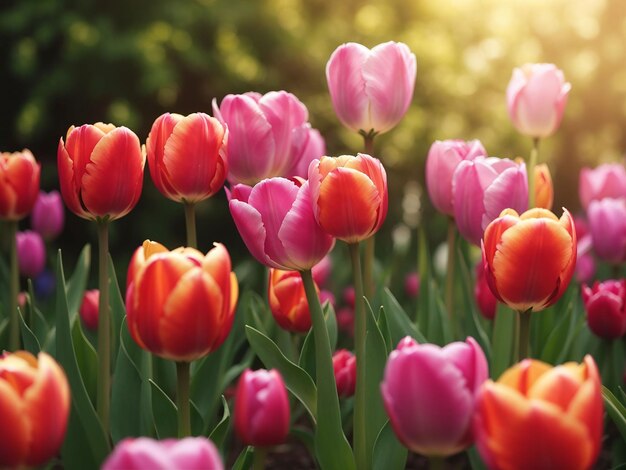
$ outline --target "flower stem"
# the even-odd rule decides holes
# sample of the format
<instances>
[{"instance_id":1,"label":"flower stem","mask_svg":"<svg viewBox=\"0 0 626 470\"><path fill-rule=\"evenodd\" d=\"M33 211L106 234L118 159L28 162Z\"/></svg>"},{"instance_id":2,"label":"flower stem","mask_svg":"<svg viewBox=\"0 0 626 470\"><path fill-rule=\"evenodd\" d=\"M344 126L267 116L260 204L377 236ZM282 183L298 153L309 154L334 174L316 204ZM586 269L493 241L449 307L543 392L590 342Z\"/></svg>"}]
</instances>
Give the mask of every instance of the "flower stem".
<instances>
[{"instance_id":1,"label":"flower stem","mask_svg":"<svg viewBox=\"0 0 626 470\"><path fill-rule=\"evenodd\" d=\"M447 266L446 273L445 296L445 304L452 330L456 332L456 326L454 306L454 287L455 265L455 255L456 257L455 243L456 227L453 218L449 218L448 221L447 244Z\"/></svg>"},{"instance_id":2,"label":"flower stem","mask_svg":"<svg viewBox=\"0 0 626 470\"><path fill-rule=\"evenodd\" d=\"M97 341L98 353L98 377L97 410L99 417L106 435L109 435L110 384L111 336L111 323L109 305L108 241L108 221L98 219L97 224L99 251L99 287L100 293L98 310L99 314L98 319L98 337Z\"/></svg>"},{"instance_id":3,"label":"flower stem","mask_svg":"<svg viewBox=\"0 0 626 470\"><path fill-rule=\"evenodd\" d=\"M537 163L539 150L539 138L533 138L533 146L531 151L527 170L528 182L528 199L529 197L528 209L531 209L535 207L535 182L534 169Z\"/></svg>"},{"instance_id":4,"label":"flower stem","mask_svg":"<svg viewBox=\"0 0 626 470\"><path fill-rule=\"evenodd\" d=\"M17 252L17 241L16 241L18 225L18 221L9 221L7 225L9 230L10 256L10 288L9 311L10 330L9 343L9 350L13 352L20 348L20 334L18 312L19 278L19 274Z\"/></svg>"},{"instance_id":5,"label":"flower stem","mask_svg":"<svg viewBox=\"0 0 626 470\"><path fill-rule=\"evenodd\" d=\"M186 227L187 247L197 248L196 224L195 215L195 204L193 203L184 202L185 219Z\"/></svg>"},{"instance_id":6,"label":"flower stem","mask_svg":"<svg viewBox=\"0 0 626 470\"><path fill-rule=\"evenodd\" d=\"M265 470L265 464L268 451L267 447L262 447L254 447L253 462L253 470Z\"/></svg>"},{"instance_id":7,"label":"flower stem","mask_svg":"<svg viewBox=\"0 0 626 470\"><path fill-rule=\"evenodd\" d=\"M183 438L191 435L190 412L190 363L185 361L176 361L177 381L177 392L176 397L177 401L178 421L178 437Z\"/></svg>"},{"instance_id":8,"label":"flower stem","mask_svg":"<svg viewBox=\"0 0 626 470\"><path fill-rule=\"evenodd\" d=\"M530 357L530 329L531 313L531 309L524 311L518 311L519 323L519 342L518 340L519 347L518 360L520 361Z\"/></svg>"},{"instance_id":9,"label":"flower stem","mask_svg":"<svg viewBox=\"0 0 626 470\"><path fill-rule=\"evenodd\" d=\"M365 252L363 270L363 274L365 295L370 301L373 297L375 289L373 275L373 268L375 257L375 235L373 235L365 241ZM374 148L374 141L375 133L370 132L368 133L363 133L364 145L364 149L366 154L373 156Z\"/></svg>"}]
</instances>

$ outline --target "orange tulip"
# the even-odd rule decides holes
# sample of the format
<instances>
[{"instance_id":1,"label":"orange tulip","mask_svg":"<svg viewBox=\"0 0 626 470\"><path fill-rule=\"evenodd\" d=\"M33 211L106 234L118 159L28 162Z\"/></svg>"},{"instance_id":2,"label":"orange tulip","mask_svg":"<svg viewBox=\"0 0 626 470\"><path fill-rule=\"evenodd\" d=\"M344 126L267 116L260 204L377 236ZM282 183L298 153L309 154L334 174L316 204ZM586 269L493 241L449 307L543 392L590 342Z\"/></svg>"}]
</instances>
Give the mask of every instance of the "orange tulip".
<instances>
[{"instance_id":1,"label":"orange tulip","mask_svg":"<svg viewBox=\"0 0 626 470\"><path fill-rule=\"evenodd\" d=\"M6 353L0 357L0 414L2 421L0 428L0 467L38 466L43 464L52 457L57 454L64 440L70 407L70 391L68 382L64 372L51 356L41 351L36 359L30 352L19 351L12 354Z\"/></svg>"},{"instance_id":2,"label":"orange tulip","mask_svg":"<svg viewBox=\"0 0 626 470\"><path fill-rule=\"evenodd\" d=\"M555 303L565 291L574 271L577 252L576 234L572 217L566 209L560 219L546 209L536 208L524 212L521 216L511 209L504 210L499 217L490 223L485 230L482 247L485 264L485 274L491 290L498 299L516 311L539 311Z\"/></svg>"},{"instance_id":3,"label":"orange tulip","mask_svg":"<svg viewBox=\"0 0 626 470\"><path fill-rule=\"evenodd\" d=\"M551 210L553 205L554 191L553 184L549 168L546 164L540 164L534 167L535 191L535 207Z\"/></svg>"},{"instance_id":4,"label":"orange tulip","mask_svg":"<svg viewBox=\"0 0 626 470\"><path fill-rule=\"evenodd\" d=\"M564 469L573 470L590 468L597 458L600 448L603 426L603 407L599 374L596 364L588 354L580 365L572 362L555 367L536 360L526 359L509 369L495 382L488 380L483 386L477 398L474 428L478 450L489 469Z\"/></svg>"},{"instance_id":5,"label":"orange tulip","mask_svg":"<svg viewBox=\"0 0 626 470\"><path fill-rule=\"evenodd\" d=\"M142 153L138 137L129 129L99 122L93 125L84 125L77 128L73 126L69 128L65 143L61 137L58 145L57 160L61 192L65 203L71 211L80 217L92 220L100 218L112 221L125 215L137 204L142 188L145 157Z\"/></svg>"},{"instance_id":6,"label":"orange tulip","mask_svg":"<svg viewBox=\"0 0 626 470\"><path fill-rule=\"evenodd\" d=\"M128 275L129 281L126 295L127 321L132 338L143 348L159 356L176 361L193 361L213 351L222 344L231 329L238 295L238 286L236 276L231 270L231 259L224 245L218 244L205 255L192 248L180 248L170 251L158 243L147 241L134 254L129 267Z\"/></svg>"},{"instance_id":7,"label":"orange tulip","mask_svg":"<svg viewBox=\"0 0 626 470\"><path fill-rule=\"evenodd\" d=\"M40 176L40 166L36 161L33 154L26 149L21 152L9 153L0 153L0 219L4 220L15 221L22 219L31 212L39 194Z\"/></svg>"},{"instance_id":8,"label":"orange tulip","mask_svg":"<svg viewBox=\"0 0 626 470\"><path fill-rule=\"evenodd\" d=\"M311 328L311 322L310 313L305 293L303 282L299 272L295 271L287 271L271 268L270 270L268 294L270 309L274 318L281 328L289 331L305 333Z\"/></svg>"},{"instance_id":9,"label":"orange tulip","mask_svg":"<svg viewBox=\"0 0 626 470\"><path fill-rule=\"evenodd\" d=\"M380 161L366 154L359 154L355 156L345 155L336 158L326 157L314 161L309 168L309 180L316 219L321 227L329 234L348 243L355 243L368 238L379 230L387 214L388 200L386 172Z\"/></svg>"}]
</instances>

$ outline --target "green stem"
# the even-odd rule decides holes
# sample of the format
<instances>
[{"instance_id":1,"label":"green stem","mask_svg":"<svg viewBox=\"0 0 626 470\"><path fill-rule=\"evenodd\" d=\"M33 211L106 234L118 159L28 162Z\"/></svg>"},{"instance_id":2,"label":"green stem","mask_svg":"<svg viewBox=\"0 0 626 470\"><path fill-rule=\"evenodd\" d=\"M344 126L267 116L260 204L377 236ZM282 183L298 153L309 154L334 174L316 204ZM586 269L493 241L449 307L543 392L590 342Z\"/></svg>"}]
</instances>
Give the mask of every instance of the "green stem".
<instances>
[{"instance_id":1,"label":"green stem","mask_svg":"<svg viewBox=\"0 0 626 470\"><path fill-rule=\"evenodd\" d=\"M533 138L533 146L531 152L527 169L528 183L528 194L529 200L528 209L531 209L535 207L535 180L534 169L537 163L539 150L539 138Z\"/></svg>"},{"instance_id":2,"label":"green stem","mask_svg":"<svg viewBox=\"0 0 626 470\"><path fill-rule=\"evenodd\" d=\"M355 395L353 428L354 442L353 442L357 467L359 470L369 468L366 445L366 422L365 381L366 368L365 355L366 323L363 296L363 284L361 272L359 245L358 243L349 244L349 248L352 264L355 293L355 351L357 366L356 381L357 379Z\"/></svg>"},{"instance_id":3,"label":"green stem","mask_svg":"<svg viewBox=\"0 0 626 470\"><path fill-rule=\"evenodd\" d=\"M265 465L266 459L268 452L268 448L264 447L254 447L253 462L253 470L265 470Z\"/></svg>"},{"instance_id":4,"label":"green stem","mask_svg":"<svg viewBox=\"0 0 626 470\"><path fill-rule=\"evenodd\" d=\"M99 287L100 293L98 310L99 314L98 319L98 336L97 340L98 354L98 377L97 410L99 417L106 435L109 435L110 386L111 356L111 322L109 306L108 240L108 221L98 219L97 224L99 251Z\"/></svg>"},{"instance_id":5,"label":"green stem","mask_svg":"<svg viewBox=\"0 0 626 470\"><path fill-rule=\"evenodd\" d=\"M190 363L185 361L176 362L177 380L177 392L176 397L177 401L178 421L178 437L183 438L191 435L190 412Z\"/></svg>"},{"instance_id":6,"label":"green stem","mask_svg":"<svg viewBox=\"0 0 626 470\"><path fill-rule=\"evenodd\" d=\"M375 257L375 235L373 235L365 241L365 252L363 269L363 273L365 296L371 301L373 297L375 289L375 285L373 275L373 269ZM374 140L375 134L371 132L363 135L365 152L365 153L373 157L374 147Z\"/></svg>"},{"instance_id":7,"label":"green stem","mask_svg":"<svg viewBox=\"0 0 626 470\"><path fill-rule=\"evenodd\" d=\"M445 466L445 458L440 456L430 456L428 457L429 465L429 470L443 470Z\"/></svg>"},{"instance_id":8,"label":"green stem","mask_svg":"<svg viewBox=\"0 0 626 470\"><path fill-rule=\"evenodd\" d=\"M18 225L18 221L9 221L7 225L9 229L10 273L10 288L9 311L10 330L9 339L9 351L17 351L20 347L20 335L18 311L19 279L19 274L17 252L17 244L16 240Z\"/></svg>"},{"instance_id":9,"label":"green stem","mask_svg":"<svg viewBox=\"0 0 626 470\"><path fill-rule=\"evenodd\" d=\"M445 296L445 304L452 330L456 332L456 323L454 307L454 287L455 265L455 255L456 257L455 242L456 228L453 217L448 219L447 244L447 266L446 273Z\"/></svg>"},{"instance_id":10,"label":"green stem","mask_svg":"<svg viewBox=\"0 0 626 470\"><path fill-rule=\"evenodd\" d=\"M520 361L530 357L530 331L531 313L531 309L524 311L518 311L519 323L519 349L518 360Z\"/></svg>"},{"instance_id":11,"label":"green stem","mask_svg":"<svg viewBox=\"0 0 626 470\"><path fill-rule=\"evenodd\" d=\"M193 203L183 202L185 214L187 248L188 247L197 248L196 224L195 215L195 204Z\"/></svg>"}]
</instances>

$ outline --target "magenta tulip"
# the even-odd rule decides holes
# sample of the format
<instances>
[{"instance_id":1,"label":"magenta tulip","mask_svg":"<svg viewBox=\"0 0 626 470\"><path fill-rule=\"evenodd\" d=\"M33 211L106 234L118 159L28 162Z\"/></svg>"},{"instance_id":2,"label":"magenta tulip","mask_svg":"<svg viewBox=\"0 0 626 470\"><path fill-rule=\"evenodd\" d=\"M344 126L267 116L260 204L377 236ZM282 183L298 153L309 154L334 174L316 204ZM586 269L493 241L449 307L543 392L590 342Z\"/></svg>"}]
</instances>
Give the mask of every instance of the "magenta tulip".
<instances>
[{"instance_id":1,"label":"magenta tulip","mask_svg":"<svg viewBox=\"0 0 626 470\"><path fill-rule=\"evenodd\" d=\"M626 333L626 280L608 280L600 283L596 281L591 288L585 284L582 288L582 295L587 317L587 323L591 331L598 336L607 339L616 339L622 336Z\"/></svg>"},{"instance_id":2,"label":"magenta tulip","mask_svg":"<svg viewBox=\"0 0 626 470\"><path fill-rule=\"evenodd\" d=\"M515 68L507 89L507 105L510 118L516 128L520 133L535 138L543 138L552 135L560 125L571 86L564 78L563 72L553 64L527 64L520 68Z\"/></svg>"},{"instance_id":3,"label":"magenta tulip","mask_svg":"<svg viewBox=\"0 0 626 470\"><path fill-rule=\"evenodd\" d=\"M400 441L410 450L428 456L449 456L466 448L473 442L472 425L475 398L480 386L488 377L488 367L484 353L473 338L468 337L465 343L455 342L442 348L431 344L417 344L411 337L405 337L389 356L381 388L384 404L394 430Z\"/></svg>"},{"instance_id":4,"label":"magenta tulip","mask_svg":"<svg viewBox=\"0 0 626 470\"><path fill-rule=\"evenodd\" d=\"M44 239L49 240L56 238L63 230L65 217L64 208L60 193L57 191L52 191L48 193L40 191L31 214L31 227L40 234Z\"/></svg>"},{"instance_id":5,"label":"magenta tulip","mask_svg":"<svg viewBox=\"0 0 626 470\"><path fill-rule=\"evenodd\" d=\"M356 380L356 358L349 350L341 349L334 353L332 360L338 395L341 397L349 397L355 394Z\"/></svg>"},{"instance_id":6,"label":"magenta tulip","mask_svg":"<svg viewBox=\"0 0 626 470\"><path fill-rule=\"evenodd\" d=\"M497 309L498 300L492 292L486 277L485 274L485 265L483 260L480 260L475 267L476 279L474 289L474 297L480 313L486 318L490 320L494 320Z\"/></svg>"},{"instance_id":7,"label":"magenta tulip","mask_svg":"<svg viewBox=\"0 0 626 470\"><path fill-rule=\"evenodd\" d=\"M319 132L312 128L308 122L308 110L293 94L281 91L262 94L251 92L239 95L227 95L218 107L216 100L213 100L213 109L215 117L228 127L229 134L228 171L228 181L233 184L241 183L249 185L253 185L266 178L282 176L287 177L297 176L306 177L306 172L311 161L325 154L325 144Z\"/></svg>"},{"instance_id":8,"label":"magenta tulip","mask_svg":"<svg viewBox=\"0 0 626 470\"><path fill-rule=\"evenodd\" d=\"M188 470L220 470L224 468L218 451L211 441L202 437L190 437L179 440L167 439L160 441L145 437L127 438L119 442L102 466L102 470L142 470L146 469L157 470L183 469Z\"/></svg>"},{"instance_id":9,"label":"magenta tulip","mask_svg":"<svg viewBox=\"0 0 626 470\"><path fill-rule=\"evenodd\" d=\"M596 271L596 262L591 252L593 246L591 234L587 234L578 239L577 244L577 258L575 272L575 277L578 282L583 283L590 283L594 276Z\"/></svg>"},{"instance_id":10,"label":"magenta tulip","mask_svg":"<svg viewBox=\"0 0 626 470\"><path fill-rule=\"evenodd\" d=\"M274 369L269 371L261 369L254 371L247 369L240 378L237 387L235 399L234 422L235 430L240 439L247 445L266 447L280 444L285 441L289 431L290 423L290 411L287 393L283 380L279 372Z\"/></svg>"},{"instance_id":11,"label":"magenta tulip","mask_svg":"<svg viewBox=\"0 0 626 470\"><path fill-rule=\"evenodd\" d=\"M594 168L582 168L580 172L579 183L579 195L581 203L584 209L587 210L591 201L606 198L626 198L626 168L620 164L604 164Z\"/></svg>"},{"instance_id":12,"label":"magenta tulip","mask_svg":"<svg viewBox=\"0 0 626 470\"><path fill-rule=\"evenodd\" d=\"M245 185L236 185L229 194L229 205L232 216L242 238L253 256L260 262L270 267L286 270L308 270L318 263L333 247L334 239L320 228L315 220L308 182L301 183L299 179L271 178L259 183L252 188Z\"/></svg>"},{"instance_id":13,"label":"magenta tulip","mask_svg":"<svg viewBox=\"0 0 626 470\"><path fill-rule=\"evenodd\" d=\"M18 265L20 273L23 277L33 278L37 277L43 270L45 266L46 257L45 244L40 234L34 231L26 230L28 231L18 232L16 236L17 247Z\"/></svg>"},{"instance_id":14,"label":"magenta tulip","mask_svg":"<svg viewBox=\"0 0 626 470\"><path fill-rule=\"evenodd\" d=\"M412 99L416 76L416 58L405 43L387 42L370 49L358 43L347 43L340 46L333 52L326 66L326 75L332 102L336 113L343 125L356 132L371 133L384 133L397 125L407 111Z\"/></svg>"},{"instance_id":15,"label":"magenta tulip","mask_svg":"<svg viewBox=\"0 0 626 470\"><path fill-rule=\"evenodd\" d=\"M461 140L447 140L443 141L436 141L431 145L426 162L426 184L431 201L437 210L445 214L454 216L452 185L454 172L461 161L466 160L472 160L479 156L487 156L487 153L480 141L474 140L466 142Z\"/></svg>"},{"instance_id":16,"label":"magenta tulip","mask_svg":"<svg viewBox=\"0 0 626 470\"><path fill-rule=\"evenodd\" d=\"M405 276L404 287L404 291L408 298L414 299L418 297L420 288L420 278L418 272L410 272Z\"/></svg>"},{"instance_id":17,"label":"magenta tulip","mask_svg":"<svg viewBox=\"0 0 626 470\"><path fill-rule=\"evenodd\" d=\"M528 204L528 184L525 164L513 162L512 160L492 157L478 157L473 160L465 160L460 162L453 176L453 183L454 215L458 230L464 238L475 245L479 246L484 230L491 221L497 218L504 209L511 208L522 214L526 209Z\"/></svg>"},{"instance_id":18,"label":"magenta tulip","mask_svg":"<svg viewBox=\"0 0 626 470\"><path fill-rule=\"evenodd\" d=\"M595 253L604 260L614 263L619 263L626 260L626 198L618 199L606 198L599 201L592 201L589 206L587 213L588 221Z\"/></svg>"}]
</instances>

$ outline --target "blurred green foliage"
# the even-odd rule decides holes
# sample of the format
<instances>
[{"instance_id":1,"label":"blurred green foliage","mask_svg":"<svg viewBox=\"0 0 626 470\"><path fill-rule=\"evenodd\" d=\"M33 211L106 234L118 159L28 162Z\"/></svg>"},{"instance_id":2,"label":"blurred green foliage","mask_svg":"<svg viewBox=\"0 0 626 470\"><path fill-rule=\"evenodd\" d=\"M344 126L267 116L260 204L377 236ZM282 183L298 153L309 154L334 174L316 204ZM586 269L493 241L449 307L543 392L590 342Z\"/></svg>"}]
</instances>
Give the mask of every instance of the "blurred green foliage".
<instances>
[{"instance_id":1,"label":"blurred green foliage","mask_svg":"<svg viewBox=\"0 0 626 470\"><path fill-rule=\"evenodd\" d=\"M439 0L336 1L320 0L139 0L102 2L91 0L4 0L0 9L0 48L2 112L0 116L0 148L7 151L29 147L44 164L42 187L47 190L57 187L55 146L70 125L106 121L132 128L144 141L154 119L163 112L211 112L211 100L232 93L284 89L296 94L309 108L311 123L325 134L329 154L354 153L363 147L359 137L342 128L334 115L326 87L325 64L332 51L342 42L357 41L370 47L388 40L405 41L417 56L418 74L413 104L400 126L376 140L376 153L384 162L389 174L391 204L387 232L401 219L404 205L415 205L413 195L400 204L407 182L423 181L424 158L434 139L480 138L491 155L511 157L528 155L531 141L516 134L506 114L505 90L513 68L526 62L555 62L573 86L561 129L543 144L540 159L550 163L556 190L555 207L578 208L577 185L579 167L620 159L626 146L626 20L624 0ZM113 225L111 251L127 256L145 238L157 239L172 247L184 241L183 208L159 196L146 174L144 194L136 211ZM235 258L247 256L232 224L223 194L199 207L199 241L204 250L216 239L234 245ZM88 224L69 214L63 245L76 246L96 239ZM434 238L443 238L443 218L436 215L423 196L422 215L430 221Z\"/></svg>"}]
</instances>

